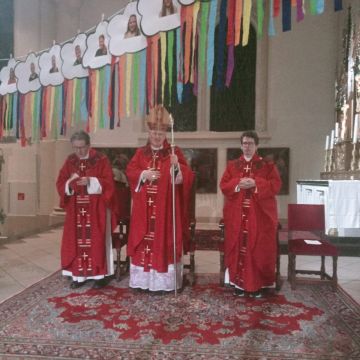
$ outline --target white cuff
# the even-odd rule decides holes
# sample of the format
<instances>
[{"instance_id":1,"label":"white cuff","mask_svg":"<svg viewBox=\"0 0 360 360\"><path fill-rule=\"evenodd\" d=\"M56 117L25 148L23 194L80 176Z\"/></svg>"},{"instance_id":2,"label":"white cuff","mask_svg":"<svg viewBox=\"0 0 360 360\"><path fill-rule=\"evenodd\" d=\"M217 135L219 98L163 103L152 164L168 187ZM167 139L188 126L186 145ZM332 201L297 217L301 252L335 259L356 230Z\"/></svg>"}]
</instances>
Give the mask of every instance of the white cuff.
<instances>
[{"instance_id":1,"label":"white cuff","mask_svg":"<svg viewBox=\"0 0 360 360\"><path fill-rule=\"evenodd\" d=\"M87 190L88 194L101 194L102 192L102 188L100 183L96 177L89 177L89 183L87 186Z\"/></svg>"}]
</instances>

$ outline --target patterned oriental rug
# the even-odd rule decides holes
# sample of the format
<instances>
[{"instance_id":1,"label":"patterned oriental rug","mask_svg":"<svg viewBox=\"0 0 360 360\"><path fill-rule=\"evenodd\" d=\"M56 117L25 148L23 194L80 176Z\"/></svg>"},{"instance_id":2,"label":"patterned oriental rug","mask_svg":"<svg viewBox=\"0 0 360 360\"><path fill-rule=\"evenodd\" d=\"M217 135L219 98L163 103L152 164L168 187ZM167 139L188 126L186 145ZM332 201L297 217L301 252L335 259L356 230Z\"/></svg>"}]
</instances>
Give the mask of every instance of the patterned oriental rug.
<instances>
[{"instance_id":1,"label":"patterned oriental rug","mask_svg":"<svg viewBox=\"0 0 360 360\"><path fill-rule=\"evenodd\" d=\"M235 297L231 288L222 288L217 284L218 274L198 275L196 285L192 287L187 287L175 298L173 294L156 295L128 289L128 278L118 282L113 280L108 286L100 290L93 290L90 283L76 290L70 290L68 280L56 273L0 304L0 359L182 359L230 360L237 359L347 359L360 359L360 307L340 288L334 293L327 284L299 284L296 291L291 291L286 281L278 295L270 292L261 299Z\"/></svg>"}]
</instances>

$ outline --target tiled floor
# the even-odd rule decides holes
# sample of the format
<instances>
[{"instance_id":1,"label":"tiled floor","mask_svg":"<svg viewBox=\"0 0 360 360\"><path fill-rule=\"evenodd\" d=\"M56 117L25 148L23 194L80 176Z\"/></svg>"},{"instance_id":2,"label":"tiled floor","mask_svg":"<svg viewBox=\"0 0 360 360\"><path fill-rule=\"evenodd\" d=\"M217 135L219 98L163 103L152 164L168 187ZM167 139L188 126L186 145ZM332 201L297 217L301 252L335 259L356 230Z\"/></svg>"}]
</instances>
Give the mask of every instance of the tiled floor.
<instances>
[{"instance_id":1,"label":"tiled floor","mask_svg":"<svg viewBox=\"0 0 360 360\"><path fill-rule=\"evenodd\" d=\"M59 228L26 238L10 242L0 243L0 302L14 295L34 283L49 275L60 268L60 246L62 229ZM339 284L360 304L360 257L340 257L338 261L338 270ZM214 251L196 251L196 272L201 273L219 272L219 254ZM302 265L307 269L316 268L320 267L318 258L302 256L297 258L297 266L299 269ZM286 277L287 271L287 256L281 256L281 275ZM332 269L330 258L326 263L327 269Z\"/></svg>"}]
</instances>

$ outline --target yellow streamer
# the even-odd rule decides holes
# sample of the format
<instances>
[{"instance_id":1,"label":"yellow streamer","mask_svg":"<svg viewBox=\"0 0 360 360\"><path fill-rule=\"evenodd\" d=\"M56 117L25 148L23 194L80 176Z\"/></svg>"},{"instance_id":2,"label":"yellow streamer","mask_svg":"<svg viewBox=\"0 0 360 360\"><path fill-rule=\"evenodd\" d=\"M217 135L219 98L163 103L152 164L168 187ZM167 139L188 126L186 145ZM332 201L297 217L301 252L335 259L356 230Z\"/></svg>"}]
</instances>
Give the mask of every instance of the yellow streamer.
<instances>
[{"instance_id":1,"label":"yellow streamer","mask_svg":"<svg viewBox=\"0 0 360 360\"><path fill-rule=\"evenodd\" d=\"M236 0L235 15L235 46L239 45L240 41L241 27L242 22L243 0Z\"/></svg>"},{"instance_id":2,"label":"yellow streamer","mask_svg":"<svg viewBox=\"0 0 360 360\"><path fill-rule=\"evenodd\" d=\"M55 89L53 86L49 86L50 96L49 116L48 123L48 135L52 134L51 133L52 126L54 113L54 105L55 93Z\"/></svg>"},{"instance_id":3,"label":"yellow streamer","mask_svg":"<svg viewBox=\"0 0 360 360\"><path fill-rule=\"evenodd\" d=\"M248 44L249 36L250 24L250 20L252 4L252 0L244 0L243 17L243 31L242 46L246 46Z\"/></svg>"}]
</instances>

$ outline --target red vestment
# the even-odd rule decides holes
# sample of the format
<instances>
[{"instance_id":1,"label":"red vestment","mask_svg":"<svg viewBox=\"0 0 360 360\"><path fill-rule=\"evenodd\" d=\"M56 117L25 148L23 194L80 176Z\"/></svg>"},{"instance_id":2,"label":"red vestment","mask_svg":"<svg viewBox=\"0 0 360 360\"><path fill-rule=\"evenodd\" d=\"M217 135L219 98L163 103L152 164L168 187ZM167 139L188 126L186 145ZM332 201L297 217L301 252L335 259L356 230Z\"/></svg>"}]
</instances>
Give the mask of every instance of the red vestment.
<instances>
[{"instance_id":1,"label":"red vestment","mask_svg":"<svg viewBox=\"0 0 360 360\"><path fill-rule=\"evenodd\" d=\"M61 249L61 265L63 270L70 271L73 276L85 277L103 275L107 275L107 264L105 244L106 238L106 225L107 209L112 210L112 224L114 229L116 217L113 201L114 189L113 173L109 162L106 156L90 148L88 159L80 159L75 154L69 155L60 171L56 184L58 192L60 196L60 206L65 209L66 213ZM76 179L70 183L71 189L75 192L71 195L66 195L65 188L66 183L75 172L81 177L93 177L97 179L101 186L102 190L101 194L87 194L87 186L80 186L76 185Z\"/></svg>"},{"instance_id":2,"label":"red vestment","mask_svg":"<svg viewBox=\"0 0 360 360\"><path fill-rule=\"evenodd\" d=\"M154 152L149 144L139 149L129 163L126 171L132 195L132 210L127 250L133 265L144 267L144 272L152 269L163 273L168 271L168 265L174 263L173 254L172 198L171 169L170 160L171 148L165 140L162 149ZM177 261L178 263L183 253L189 251L189 200L193 179L193 173L179 148L174 148L177 156L183 179L182 184L175 185L176 191L176 239ZM139 183L141 172L151 168L155 168L160 171L161 175L157 181L145 181L139 191L135 191Z\"/></svg>"},{"instance_id":3,"label":"red vestment","mask_svg":"<svg viewBox=\"0 0 360 360\"><path fill-rule=\"evenodd\" d=\"M225 234L225 265L229 272L230 282L248 292L258 291L261 287L273 285L275 279L276 251L277 253L276 234L278 221L277 214L277 206L275 196L280 191L281 181L277 169L273 163L264 160L255 154L248 163L242 155L239 159L229 162L220 182L220 187L225 197L224 212ZM257 187L249 189L242 189L238 192L234 191L242 177L252 177L255 181Z\"/></svg>"}]
</instances>

